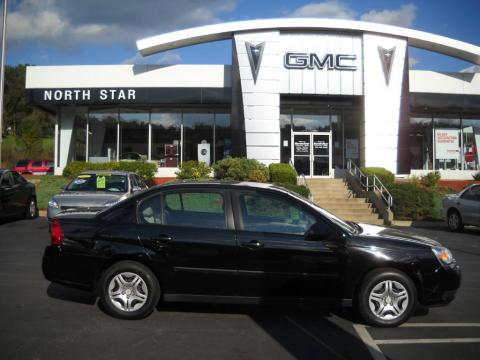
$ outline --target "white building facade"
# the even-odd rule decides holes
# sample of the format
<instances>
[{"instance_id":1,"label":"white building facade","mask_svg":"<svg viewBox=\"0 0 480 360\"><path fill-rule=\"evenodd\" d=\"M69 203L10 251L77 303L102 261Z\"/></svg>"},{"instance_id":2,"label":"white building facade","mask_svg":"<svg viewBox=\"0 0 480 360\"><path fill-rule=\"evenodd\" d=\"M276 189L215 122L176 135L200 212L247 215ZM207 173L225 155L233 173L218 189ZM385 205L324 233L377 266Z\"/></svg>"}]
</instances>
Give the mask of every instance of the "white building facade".
<instances>
[{"instance_id":1,"label":"white building facade","mask_svg":"<svg viewBox=\"0 0 480 360\"><path fill-rule=\"evenodd\" d=\"M304 176L321 177L342 176L349 159L359 165L384 167L396 174L415 174L440 169L447 178L471 178L471 173L479 170L480 124L480 73L444 73L408 70L408 47L419 47L480 64L480 47L431 34L391 26L343 20L308 19L271 19L219 24L161 35L138 41L139 51L145 56L170 49L224 39L232 40L232 65L190 65L156 66L123 65L103 66L36 66L27 68L26 86L32 103L57 115L55 172L60 173L69 161L105 161L127 159L154 161L158 164L157 177L172 177L182 162L190 160L212 163L228 156L245 156L265 163L290 162Z\"/></svg>"}]
</instances>

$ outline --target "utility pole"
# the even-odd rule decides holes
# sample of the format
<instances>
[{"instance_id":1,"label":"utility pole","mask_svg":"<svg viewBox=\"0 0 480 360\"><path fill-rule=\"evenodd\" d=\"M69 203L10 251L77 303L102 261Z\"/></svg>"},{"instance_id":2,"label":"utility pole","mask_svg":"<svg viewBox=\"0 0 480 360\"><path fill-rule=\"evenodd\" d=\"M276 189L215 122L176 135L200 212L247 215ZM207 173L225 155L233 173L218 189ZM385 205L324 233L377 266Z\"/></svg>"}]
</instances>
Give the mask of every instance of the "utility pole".
<instances>
[{"instance_id":1,"label":"utility pole","mask_svg":"<svg viewBox=\"0 0 480 360\"><path fill-rule=\"evenodd\" d=\"M0 168L2 163L2 153L3 131L3 120L4 98L4 87L5 65L5 59L6 37L7 11L8 0L4 0L3 15L3 22L2 43L2 47L0 65Z\"/></svg>"}]
</instances>

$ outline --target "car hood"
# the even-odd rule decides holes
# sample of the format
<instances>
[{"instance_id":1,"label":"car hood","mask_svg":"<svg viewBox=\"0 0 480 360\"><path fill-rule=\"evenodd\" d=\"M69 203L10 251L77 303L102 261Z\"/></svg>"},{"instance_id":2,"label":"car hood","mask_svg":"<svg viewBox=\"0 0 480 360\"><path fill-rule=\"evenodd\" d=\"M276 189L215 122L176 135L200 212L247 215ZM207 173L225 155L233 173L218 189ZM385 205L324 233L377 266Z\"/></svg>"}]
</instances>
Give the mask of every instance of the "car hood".
<instances>
[{"instance_id":1,"label":"car hood","mask_svg":"<svg viewBox=\"0 0 480 360\"><path fill-rule=\"evenodd\" d=\"M431 247L436 246L441 246L441 244L434 240L426 237L405 232L397 229L389 228L367 224L362 223L358 225L360 225L363 231L357 236L364 237L373 238L381 240L392 241L398 242L419 244L429 246Z\"/></svg>"},{"instance_id":2,"label":"car hood","mask_svg":"<svg viewBox=\"0 0 480 360\"><path fill-rule=\"evenodd\" d=\"M103 207L105 204L110 203L117 201L126 196L126 193L119 193L111 194L103 192L87 192L63 192L54 196L53 199L58 203L60 207L70 206L75 207Z\"/></svg>"}]
</instances>

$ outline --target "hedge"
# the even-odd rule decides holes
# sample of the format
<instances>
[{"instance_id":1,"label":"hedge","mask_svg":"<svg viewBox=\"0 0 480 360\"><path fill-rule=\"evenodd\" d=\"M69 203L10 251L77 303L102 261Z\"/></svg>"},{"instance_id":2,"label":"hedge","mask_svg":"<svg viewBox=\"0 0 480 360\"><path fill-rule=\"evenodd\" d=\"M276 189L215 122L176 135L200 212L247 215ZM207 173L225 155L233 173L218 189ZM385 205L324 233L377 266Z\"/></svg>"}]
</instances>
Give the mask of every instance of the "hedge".
<instances>
[{"instance_id":1,"label":"hedge","mask_svg":"<svg viewBox=\"0 0 480 360\"><path fill-rule=\"evenodd\" d=\"M293 184L287 183L274 183L274 185L285 188L298 194L306 198L308 198L310 194L310 192L308 188L306 186Z\"/></svg>"},{"instance_id":2,"label":"hedge","mask_svg":"<svg viewBox=\"0 0 480 360\"><path fill-rule=\"evenodd\" d=\"M373 178L373 175L376 175L384 185L387 185L393 183L395 179L395 177L393 173L386 169L381 167L362 167L361 170L365 175L371 177L369 178Z\"/></svg>"},{"instance_id":3,"label":"hedge","mask_svg":"<svg viewBox=\"0 0 480 360\"><path fill-rule=\"evenodd\" d=\"M185 180L190 179L195 180L208 178L212 168L202 162L198 162L193 160L183 162L180 166L180 170L174 174L176 174L178 179Z\"/></svg>"},{"instance_id":4,"label":"hedge","mask_svg":"<svg viewBox=\"0 0 480 360\"><path fill-rule=\"evenodd\" d=\"M98 163L74 161L67 164L63 171L63 176L69 178L73 178L82 172L87 171L105 170L116 171L124 171L135 172L145 180L151 180L158 169L155 163L140 161L116 161L112 162Z\"/></svg>"},{"instance_id":5,"label":"hedge","mask_svg":"<svg viewBox=\"0 0 480 360\"><path fill-rule=\"evenodd\" d=\"M400 220L422 220L435 218L439 217L435 208L435 195L433 192L417 186L412 183L395 183L389 185L388 189L394 200L392 209L395 219Z\"/></svg>"},{"instance_id":6,"label":"hedge","mask_svg":"<svg viewBox=\"0 0 480 360\"><path fill-rule=\"evenodd\" d=\"M280 183L296 185L297 183L297 176L294 168L288 164L282 163L277 163L275 164L270 164L269 167L270 177L270 181L274 183Z\"/></svg>"},{"instance_id":7,"label":"hedge","mask_svg":"<svg viewBox=\"0 0 480 360\"><path fill-rule=\"evenodd\" d=\"M265 165L254 159L238 158L231 157L219 161L213 165L215 179L226 180L252 181L259 182L268 182L269 178L269 173L268 169Z\"/></svg>"}]
</instances>

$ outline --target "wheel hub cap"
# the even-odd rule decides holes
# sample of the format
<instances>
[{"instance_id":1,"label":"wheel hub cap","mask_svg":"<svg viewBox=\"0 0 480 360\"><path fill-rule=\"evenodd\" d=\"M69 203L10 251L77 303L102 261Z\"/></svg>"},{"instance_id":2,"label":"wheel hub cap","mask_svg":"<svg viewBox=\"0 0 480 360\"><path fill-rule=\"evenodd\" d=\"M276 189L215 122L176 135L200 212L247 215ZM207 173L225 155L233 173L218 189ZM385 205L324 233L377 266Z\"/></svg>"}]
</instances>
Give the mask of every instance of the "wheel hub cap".
<instances>
[{"instance_id":1,"label":"wheel hub cap","mask_svg":"<svg viewBox=\"0 0 480 360\"><path fill-rule=\"evenodd\" d=\"M148 288L144 280L137 274L129 272L122 272L113 277L108 286L108 295L110 300L116 308L126 312L136 311L137 310L144 306L148 298Z\"/></svg>"},{"instance_id":2,"label":"wheel hub cap","mask_svg":"<svg viewBox=\"0 0 480 360\"><path fill-rule=\"evenodd\" d=\"M369 295L369 306L372 313L378 318L384 320L392 320L397 318L405 312L409 303L409 297L406 288L399 282L391 280L387 280L379 283L373 287Z\"/></svg>"}]
</instances>

